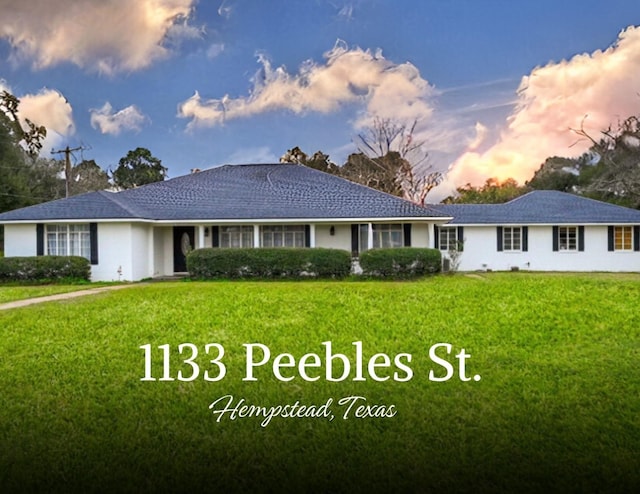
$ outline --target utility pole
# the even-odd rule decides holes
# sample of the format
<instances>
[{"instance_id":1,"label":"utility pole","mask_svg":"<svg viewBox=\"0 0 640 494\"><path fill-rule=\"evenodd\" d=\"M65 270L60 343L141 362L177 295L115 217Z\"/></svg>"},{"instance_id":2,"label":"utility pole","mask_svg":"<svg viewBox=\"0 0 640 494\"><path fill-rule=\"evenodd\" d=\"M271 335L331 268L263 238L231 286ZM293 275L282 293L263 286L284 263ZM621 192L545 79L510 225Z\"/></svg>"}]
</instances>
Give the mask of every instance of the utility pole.
<instances>
[{"instance_id":1,"label":"utility pole","mask_svg":"<svg viewBox=\"0 0 640 494\"><path fill-rule=\"evenodd\" d=\"M71 148L67 145L65 149L54 151L52 149L52 154L60 154L65 153L65 197L70 197L71 165L70 159L71 153L75 151L82 150L82 146Z\"/></svg>"}]
</instances>

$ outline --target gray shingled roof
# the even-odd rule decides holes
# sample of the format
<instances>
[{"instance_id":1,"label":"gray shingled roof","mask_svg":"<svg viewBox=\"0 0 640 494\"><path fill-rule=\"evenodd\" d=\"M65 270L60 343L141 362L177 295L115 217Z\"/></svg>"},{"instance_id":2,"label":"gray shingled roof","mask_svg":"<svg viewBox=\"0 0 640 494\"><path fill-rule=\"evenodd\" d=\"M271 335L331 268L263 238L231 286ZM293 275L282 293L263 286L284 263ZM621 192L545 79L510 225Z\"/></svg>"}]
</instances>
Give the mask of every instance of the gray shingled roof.
<instances>
[{"instance_id":1,"label":"gray shingled roof","mask_svg":"<svg viewBox=\"0 0 640 494\"><path fill-rule=\"evenodd\" d=\"M95 192L41 204L0 214L0 222L88 219L204 220L284 219L361 218L442 217L447 215L432 208L421 207L397 197L304 166L292 164L227 165L117 193Z\"/></svg>"},{"instance_id":2,"label":"gray shingled roof","mask_svg":"<svg viewBox=\"0 0 640 494\"><path fill-rule=\"evenodd\" d=\"M435 205L431 206L442 213L454 217L450 224L470 225L477 224L590 224L632 223L640 224L640 211L594 200L572 194L556 191L534 191L502 204L465 204Z\"/></svg>"}]
</instances>

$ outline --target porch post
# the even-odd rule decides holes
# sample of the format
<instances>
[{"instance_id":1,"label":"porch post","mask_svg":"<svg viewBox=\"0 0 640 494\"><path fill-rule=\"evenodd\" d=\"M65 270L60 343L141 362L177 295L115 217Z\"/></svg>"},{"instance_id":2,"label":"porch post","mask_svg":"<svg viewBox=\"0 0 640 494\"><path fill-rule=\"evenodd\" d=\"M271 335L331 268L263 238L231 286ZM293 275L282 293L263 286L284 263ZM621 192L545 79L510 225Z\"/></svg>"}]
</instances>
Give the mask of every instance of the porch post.
<instances>
[{"instance_id":1,"label":"porch post","mask_svg":"<svg viewBox=\"0 0 640 494\"><path fill-rule=\"evenodd\" d=\"M372 223L368 223L367 240L367 246L368 250L374 249L373 248L373 232Z\"/></svg>"},{"instance_id":2,"label":"porch post","mask_svg":"<svg viewBox=\"0 0 640 494\"><path fill-rule=\"evenodd\" d=\"M253 239L254 244L254 248L260 248L260 226L258 225L253 225L254 232Z\"/></svg>"},{"instance_id":3,"label":"porch post","mask_svg":"<svg viewBox=\"0 0 640 494\"><path fill-rule=\"evenodd\" d=\"M205 246L205 226L203 225L199 225L198 228L198 248L204 248Z\"/></svg>"},{"instance_id":4,"label":"porch post","mask_svg":"<svg viewBox=\"0 0 640 494\"><path fill-rule=\"evenodd\" d=\"M315 248L316 246L316 225L312 223L311 225L310 223L310 248Z\"/></svg>"},{"instance_id":5,"label":"porch post","mask_svg":"<svg viewBox=\"0 0 640 494\"><path fill-rule=\"evenodd\" d=\"M429 223L428 226L428 241L427 245L431 247L432 248L438 249L438 247L435 243L435 224L433 223Z\"/></svg>"}]
</instances>

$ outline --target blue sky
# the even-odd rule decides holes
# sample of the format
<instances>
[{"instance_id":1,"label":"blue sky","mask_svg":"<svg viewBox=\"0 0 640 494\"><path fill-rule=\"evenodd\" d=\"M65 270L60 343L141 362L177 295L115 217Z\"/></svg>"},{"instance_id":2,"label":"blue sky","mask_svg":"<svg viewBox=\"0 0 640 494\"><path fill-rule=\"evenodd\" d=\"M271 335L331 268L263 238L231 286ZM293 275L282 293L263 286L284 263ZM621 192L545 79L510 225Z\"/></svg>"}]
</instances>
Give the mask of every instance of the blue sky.
<instances>
[{"instance_id":1,"label":"blue sky","mask_svg":"<svg viewBox=\"0 0 640 494\"><path fill-rule=\"evenodd\" d=\"M447 179L434 198L448 194L453 187L469 182L477 184L490 177L528 179L548 155L576 155L587 149L570 130L582 124L593 133L640 111L640 28L640 4L636 0L582 1L432 0L268 0L109 0L0 0L0 85L23 100L23 115L51 129L45 149L82 145L87 148L79 158L94 159L105 169L116 167L119 159L136 146L148 147L168 168L170 177L227 163L273 162L294 145L309 153L322 150L340 165L355 148L351 138L376 116L407 122L418 118L417 134L431 155L431 166L447 173Z\"/></svg>"}]
</instances>

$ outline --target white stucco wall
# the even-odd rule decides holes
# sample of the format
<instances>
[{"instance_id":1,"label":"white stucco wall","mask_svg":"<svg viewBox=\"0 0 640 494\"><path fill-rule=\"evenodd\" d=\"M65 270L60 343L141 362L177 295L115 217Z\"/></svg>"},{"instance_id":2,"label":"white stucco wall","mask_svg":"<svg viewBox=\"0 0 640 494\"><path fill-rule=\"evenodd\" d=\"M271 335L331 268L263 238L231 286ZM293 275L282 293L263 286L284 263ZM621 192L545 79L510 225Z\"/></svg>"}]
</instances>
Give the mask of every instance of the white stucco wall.
<instances>
[{"instance_id":1,"label":"white stucco wall","mask_svg":"<svg viewBox=\"0 0 640 494\"><path fill-rule=\"evenodd\" d=\"M412 223L411 241L412 247L418 247L423 248L432 247L431 243L432 244L429 233L430 229L428 224L418 223Z\"/></svg>"},{"instance_id":2,"label":"white stucco wall","mask_svg":"<svg viewBox=\"0 0 640 494\"><path fill-rule=\"evenodd\" d=\"M351 251L351 224L337 224L333 225L329 224L320 224L316 226L316 247L331 248L346 250ZM330 235L331 226L334 226L334 236Z\"/></svg>"},{"instance_id":3,"label":"white stucco wall","mask_svg":"<svg viewBox=\"0 0 640 494\"><path fill-rule=\"evenodd\" d=\"M37 252L36 224L10 224L5 225L4 254L7 257L16 257L35 256Z\"/></svg>"},{"instance_id":4,"label":"white stucco wall","mask_svg":"<svg viewBox=\"0 0 640 494\"><path fill-rule=\"evenodd\" d=\"M495 226L464 226L464 251L462 255L459 270L464 271L487 270L501 271L515 269L539 271L592 271L635 272L640 271L640 252L608 252L608 234L606 225L586 225L585 230L585 248L583 252L575 251L553 251L552 226L528 226L528 252L497 252L497 235Z\"/></svg>"},{"instance_id":5,"label":"white stucco wall","mask_svg":"<svg viewBox=\"0 0 640 494\"><path fill-rule=\"evenodd\" d=\"M135 279L132 268L131 246L131 225L126 223L98 223L98 265L91 265L91 281L105 281L130 280ZM5 257L30 256L35 256L37 252L36 224L6 224L5 229Z\"/></svg>"},{"instance_id":6,"label":"white stucco wall","mask_svg":"<svg viewBox=\"0 0 640 494\"><path fill-rule=\"evenodd\" d=\"M92 281L105 281L134 280L133 275L133 265L131 253L131 223L98 223L98 264L92 266Z\"/></svg>"},{"instance_id":7,"label":"white stucco wall","mask_svg":"<svg viewBox=\"0 0 640 494\"><path fill-rule=\"evenodd\" d=\"M152 277L154 269L153 264L154 259L153 248L154 246L152 237L153 233L153 226L146 224L131 224L131 246L132 268L131 280L137 280Z\"/></svg>"}]
</instances>

